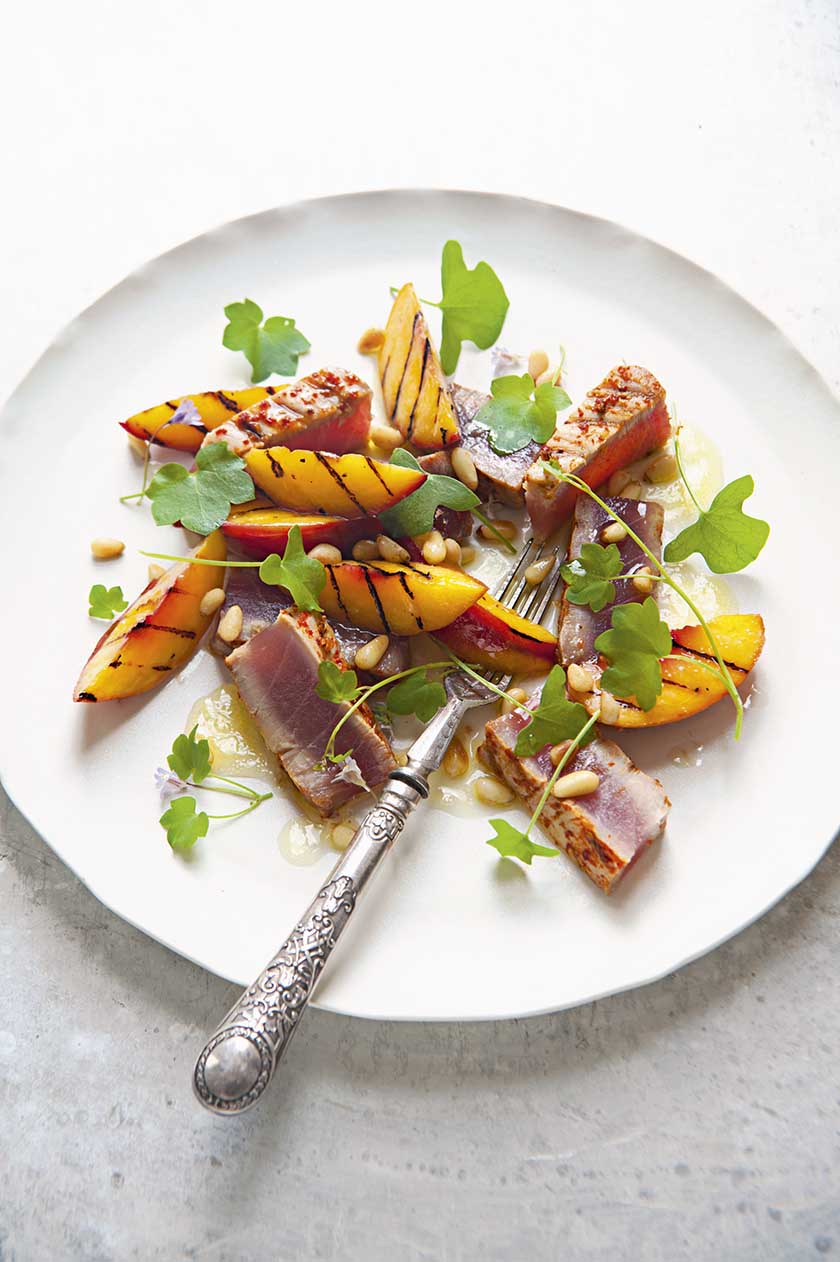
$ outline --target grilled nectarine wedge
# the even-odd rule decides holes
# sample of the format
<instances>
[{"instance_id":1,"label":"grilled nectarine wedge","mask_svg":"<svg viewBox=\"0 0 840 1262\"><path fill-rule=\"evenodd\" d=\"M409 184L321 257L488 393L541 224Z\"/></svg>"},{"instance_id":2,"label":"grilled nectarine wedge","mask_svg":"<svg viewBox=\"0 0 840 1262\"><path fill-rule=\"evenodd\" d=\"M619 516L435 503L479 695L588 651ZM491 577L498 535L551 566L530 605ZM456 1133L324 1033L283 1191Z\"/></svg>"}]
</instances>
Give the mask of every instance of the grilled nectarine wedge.
<instances>
[{"instance_id":1,"label":"grilled nectarine wedge","mask_svg":"<svg viewBox=\"0 0 840 1262\"><path fill-rule=\"evenodd\" d=\"M221 529L228 538L235 540L247 555L261 560L273 553L283 554L291 527L299 525L304 549L308 550L318 544L331 544L344 551L349 551L359 539L374 539L383 529L375 519L366 517L350 519L332 516L304 515L273 507L253 509L247 512L232 514L222 525Z\"/></svg>"},{"instance_id":2,"label":"grilled nectarine wedge","mask_svg":"<svg viewBox=\"0 0 840 1262\"><path fill-rule=\"evenodd\" d=\"M433 565L380 562L365 563L350 561L326 566L327 580L319 599L326 613L333 618L373 631L406 635L436 631L454 621L479 599L487 588L484 583L461 571Z\"/></svg>"},{"instance_id":3,"label":"grilled nectarine wedge","mask_svg":"<svg viewBox=\"0 0 840 1262\"><path fill-rule=\"evenodd\" d=\"M212 620L213 615L202 615L199 608L202 597L210 590L224 585L224 567L185 562L176 564L147 586L135 602L117 618L100 639L79 678L74 693L74 701L93 702L131 697L158 686L191 657ZM215 531L205 539L194 554L197 559L224 561L227 555L223 533Z\"/></svg>"},{"instance_id":4,"label":"grilled nectarine wedge","mask_svg":"<svg viewBox=\"0 0 840 1262\"><path fill-rule=\"evenodd\" d=\"M663 725L694 716L728 695L724 686L706 667L718 665L706 635L700 626L688 626L672 631L673 644L672 655L662 661L663 689L653 708L646 712L628 701L618 700L619 714L608 725L625 728L639 728ZM720 616L710 620L709 625L734 683L740 684L759 659L765 640L764 623L759 615L734 614ZM591 714L597 703L597 693L581 699ZM607 725L602 716L601 725Z\"/></svg>"},{"instance_id":5,"label":"grilled nectarine wedge","mask_svg":"<svg viewBox=\"0 0 840 1262\"><path fill-rule=\"evenodd\" d=\"M260 386L237 390L201 392L171 400L133 415L120 425L135 437L166 447L187 452L197 452L206 433L258 402L275 394L282 387ZM203 428L185 423L168 424L178 407L187 399L196 406Z\"/></svg>"},{"instance_id":6,"label":"grilled nectarine wedge","mask_svg":"<svg viewBox=\"0 0 840 1262\"><path fill-rule=\"evenodd\" d=\"M485 594L469 609L452 623L438 631L438 638L458 656L469 663L510 674L527 674L547 672L556 661L557 638L543 627L514 613L494 598Z\"/></svg>"},{"instance_id":7,"label":"grilled nectarine wedge","mask_svg":"<svg viewBox=\"0 0 840 1262\"><path fill-rule=\"evenodd\" d=\"M437 351L432 343L424 316L413 286L406 283L397 294L387 323L384 342L379 352L378 361L386 413L402 434L419 448L434 450L453 444L459 440L459 428Z\"/></svg>"},{"instance_id":8,"label":"grilled nectarine wedge","mask_svg":"<svg viewBox=\"0 0 840 1262\"><path fill-rule=\"evenodd\" d=\"M298 512L351 518L376 516L418 489L426 479L426 472L385 463L359 454L336 456L320 451L291 450L282 446L248 452L244 457L247 469L257 486L277 505Z\"/></svg>"}]
</instances>

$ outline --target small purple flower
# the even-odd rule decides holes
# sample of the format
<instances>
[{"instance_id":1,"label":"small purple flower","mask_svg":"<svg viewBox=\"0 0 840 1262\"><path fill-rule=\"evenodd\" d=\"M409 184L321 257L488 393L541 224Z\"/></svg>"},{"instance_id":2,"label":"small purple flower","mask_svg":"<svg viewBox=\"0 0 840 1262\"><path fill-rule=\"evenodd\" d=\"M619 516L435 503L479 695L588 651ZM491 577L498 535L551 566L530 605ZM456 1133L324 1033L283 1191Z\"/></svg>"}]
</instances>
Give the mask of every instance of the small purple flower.
<instances>
[{"instance_id":1,"label":"small purple flower","mask_svg":"<svg viewBox=\"0 0 840 1262\"><path fill-rule=\"evenodd\" d=\"M189 786L170 769L160 766L155 769L154 776L155 784L161 796L165 800L175 794L183 791Z\"/></svg>"},{"instance_id":2,"label":"small purple flower","mask_svg":"<svg viewBox=\"0 0 840 1262\"><path fill-rule=\"evenodd\" d=\"M367 791L369 788L362 775L361 770L357 762L352 756L347 756L343 762L341 771L334 778L335 781L344 781L348 783L359 787Z\"/></svg>"},{"instance_id":3,"label":"small purple flower","mask_svg":"<svg viewBox=\"0 0 840 1262\"><path fill-rule=\"evenodd\" d=\"M191 398L187 397L182 399L177 408L166 424L170 425L176 423L203 427L200 414L196 405Z\"/></svg>"}]
</instances>

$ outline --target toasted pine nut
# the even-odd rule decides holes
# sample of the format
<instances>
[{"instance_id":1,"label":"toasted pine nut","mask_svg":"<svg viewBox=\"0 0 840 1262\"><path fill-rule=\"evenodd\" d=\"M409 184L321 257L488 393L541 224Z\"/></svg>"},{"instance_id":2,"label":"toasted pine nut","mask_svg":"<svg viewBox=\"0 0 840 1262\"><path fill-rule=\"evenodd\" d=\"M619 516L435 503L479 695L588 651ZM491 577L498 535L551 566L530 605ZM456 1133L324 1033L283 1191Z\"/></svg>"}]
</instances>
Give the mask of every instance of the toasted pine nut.
<instances>
[{"instance_id":1,"label":"toasted pine nut","mask_svg":"<svg viewBox=\"0 0 840 1262\"><path fill-rule=\"evenodd\" d=\"M128 440L129 446L133 453L145 461L148 450L148 443L134 434L128 434Z\"/></svg>"},{"instance_id":2,"label":"toasted pine nut","mask_svg":"<svg viewBox=\"0 0 840 1262\"><path fill-rule=\"evenodd\" d=\"M446 558L446 546L443 538L439 531L434 530L429 532L421 549L424 561L430 565L441 564Z\"/></svg>"},{"instance_id":3,"label":"toasted pine nut","mask_svg":"<svg viewBox=\"0 0 840 1262\"><path fill-rule=\"evenodd\" d=\"M606 543L619 543L626 539L628 533L626 528L623 523L616 521L612 521L601 530L601 540Z\"/></svg>"},{"instance_id":4,"label":"toasted pine nut","mask_svg":"<svg viewBox=\"0 0 840 1262\"><path fill-rule=\"evenodd\" d=\"M155 582L166 572L164 567L156 563L150 563L148 567L148 578L150 582Z\"/></svg>"},{"instance_id":5,"label":"toasted pine nut","mask_svg":"<svg viewBox=\"0 0 840 1262\"><path fill-rule=\"evenodd\" d=\"M535 383L537 387L547 384L554 384L555 378L557 374L555 369L549 367L542 373L538 376Z\"/></svg>"},{"instance_id":6,"label":"toasted pine nut","mask_svg":"<svg viewBox=\"0 0 840 1262\"><path fill-rule=\"evenodd\" d=\"M487 805L508 805L514 801L515 793L504 783L491 775L477 779L473 786L473 793L479 801Z\"/></svg>"},{"instance_id":7,"label":"toasted pine nut","mask_svg":"<svg viewBox=\"0 0 840 1262\"><path fill-rule=\"evenodd\" d=\"M530 585L535 586L542 582L548 575L554 563L554 558L550 556L534 562L526 569L524 577L526 582Z\"/></svg>"},{"instance_id":8,"label":"toasted pine nut","mask_svg":"<svg viewBox=\"0 0 840 1262\"><path fill-rule=\"evenodd\" d=\"M621 707L618 702L612 694L604 691L600 695L598 699L599 710L600 710L599 720L608 725L615 725L620 717L621 711Z\"/></svg>"},{"instance_id":9,"label":"toasted pine nut","mask_svg":"<svg viewBox=\"0 0 840 1262\"><path fill-rule=\"evenodd\" d=\"M674 455L670 453L665 453L652 460L645 468L644 475L646 480L655 484L664 484L672 481L678 476L678 466Z\"/></svg>"},{"instance_id":10,"label":"toasted pine nut","mask_svg":"<svg viewBox=\"0 0 840 1262\"><path fill-rule=\"evenodd\" d=\"M219 638L228 643L234 643L241 634L243 622L243 613L240 605L231 605L226 611L219 622L218 631Z\"/></svg>"},{"instance_id":11,"label":"toasted pine nut","mask_svg":"<svg viewBox=\"0 0 840 1262\"><path fill-rule=\"evenodd\" d=\"M224 588L218 587L212 589L205 593L201 599L199 608L202 616L209 616L215 613L221 606L224 602L225 596Z\"/></svg>"},{"instance_id":12,"label":"toasted pine nut","mask_svg":"<svg viewBox=\"0 0 840 1262\"><path fill-rule=\"evenodd\" d=\"M552 795L561 799L573 798L587 795L596 791L600 784L600 778L596 773L586 770L577 770L559 777L552 788Z\"/></svg>"},{"instance_id":13,"label":"toasted pine nut","mask_svg":"<svg viewBox=\"0 0 840 1262\"><path fill-rule=\"evenodd\" d=\"M622 492L623 497L629 499L639 499L642 493L641 482L633 480L627 483Z\"/></svg>"},{"instance_id":14,"label":"toasted pine nut","mask_svg":"<svg viewBox=\"0 0 840 1262\"><path fill-rule=\"evenodd\" d=\"M125 546L124 542L115 538L102 537L93 539L90 545L91 552L94 558L102 560L118 558L124 552Z\"/></svg>"},{"instance_id":15,"label":"toasted pine nut","mask_svg":"<svg viewBox=\"0 0 840 1262\"><path fill-rule=\"evenodd\" d=\"M568 739L552 747L550 754L552 765L556 767L565 755L571 743Z\"/></svg>"},{"instance_id":16,"label":"toasted pine nut","mask_svg":"<svg viewBox=\"0 0 840 1262\"><path fill-rule=\"evenodd\" d=\"M478 487L478 477L474 461L470 453L463 446L457 446L451 453L452 470L456 478L473 491Z\"/></svg>"},{"instance_id":17,"label":"toasted pine nut","mask_svg":"<svg viewBox=\"0 0 840 1262\"><path fill-rule=\"evenodd\" d=\"M651 576L652 571L647 565L639 569L632 579L632 585L640 594L649 595L653 589L653 580Z\"/></svg>"},{"instance_id":18,"label":"toasted pine nut","mask_svg":"<svg viewBox=\"0 0 840 1262\"><path fill-rule=\"evenodd\" d=\"M397 765L403 767L407 765L408 761L408 757L406 751L395 751L394 756Z\"/></svg>"},{"instance_id":19,"label":"toasted pine nut","mask_svg":"<svg viewBox=\"0 0 840 1262\"><path fill-rule=\"evenodd\" d=\"M410 559L410 554L404 547L389 537L384 535L378 535L376 541L379 553L383 560L394 562L403 563Z\"/></svg>"},{"instance_id":20,"label":"toasted pine nut","mask_svg":"<svg viewBox=\"0 0 840 1262\"><path fill-rule=\"evenodd\" d=\"M457 540L449 538L445 540L446 554L446 564L452 566L460 566L462 559L461 547Z\"/></svg>"},{"instance_id":21,"label":"toasted pine nut","mask_svg":"<svg viewBox=\"0 0 840 1262\"><path fill-rule=\"evenodd\" d=\"M388 649L389 645L389 637L383 634L375 637L357 649L354 658L354 665L362 670L372 670L380 661Z\"/></svg>"},{"instance_id":22,"label":"toasted pine nut","mask_svg":"<svg viewBox=\"0 0 840 1262\"><path fill-rule=\"evenodd\" d=\"M620 469L610 477L607 488L609 496L617 496L621 495L625 487L633 481L632 473L625 469Z\"/></svg>"},{"instance_id":23,"label":"toasted pine nut","mask_svg":"<svg viewBox=\"0 0 840 1262\"><path fill-rule=\"evenodd\" d=\"M316 545L308 551L308 556L319 561L324 565L331 565L340 563L342 560L342 554L339 548L331 544L324 543Z\"/></svg>"},{"instance_id":24,"label":"toasted pine nut","mask_svg":"<svg viewBox=\"0 0 840 1262\"><path fill-rule=\"evenodd\" d=\"M517 529L515 523L509 520L503 519L499 519L492 522L492 527L506 539L512 540L516 537ZM498 542L496 536L491 528L483 524L479 527L479 534L484 538L490 541Z\"/></svg>"},{"instance_id":25,"label":"toasted pine nut","mask_svg":"<svg viewBox=\"0 0 840 1262\"><path fill-rule=\"evenodd\" d=\"M372 327L366 330L358 341L357 348L360 354L367 355L374 354L381 348L385 340L385 331L379 328Z\"/></svg>"},{"instance_id":26,"label":"toasted pine nut","mask_svg":"<svg viewBox=\"0 0 840 1262\"><path fill-rule=\"evenodd\" d=\"M360 540L353 546L352 553L353 560L361 561L371 561L380 558L378 546L374 540Z\"/></svg>"},{"instance_id":27,"label":"toasted pine nut","mask_svg":"<svg viewBox=\"0 0 840 1262\"><path fill-rule=\"evenodd\" d=\"M461 565L467 565L471 563L475 560L476 554L475 548L469 545L461 545Z\"/></svg>"},{"instance_id":28,"label":"toasted pine nut","mask_svg":"<svg viewBox=\"0 0 840 1262\"><path fill-rule=\"evenodd\" d=\"M334 848L340 851L346 850L355 835L356 827L352 823L346 822L337 823L332 829L331 834L331 843Z\"/></svg>"},{"instance_id":29,"label":"toasted pine nut","mask_svg":"<svg viewBox=\"0 0 840 1262\"><path fill-rule=\"evenodd\" d=\"M475 756L477 761L486 769L490 771L495 771L495 767L490 757L486 742L482 742L475 748Z\"/></svg>"},{"instance_id":30,"label":"toasted pine nut","mask_svg":"<svg viewBox=\"0 0 840 1262\"><path fill-rule=\"evenodd\" d=\"M389 425L375 424L370 427L370 438L375 445L385 450L391 451L402 443L403 437L399 430Z\"/></svg>"},{"instance_id":31,"label":"toasted pine nut","mask_svg":"<svg viewBox=\"0 0 840 1262\"><path fill-rule=\"evenodd\" d=\"M501 710L502 714L506 714L510 713L516 709L522 704L526 703L528 698L527 694L521 687L514 687L507 690L507 697L501 702Z\"/></svg>"},{"instance_id":32,"label":"toasted pine nut","mask_svg":"<svg viewBox=\"0 0 840 1262\"><path fill-rule=\"evenodd\" d=\"M592 674L585 668L578 664L573 663L569 665L567 672L567 677L570 688L576 692L586 694L592 692L594 685L594 680Z\"/></svg>"},{"instance_id":33,"label":"toasted pine nut","mask_svg":"<svg viewBox=\"0 0 840 1262\"><path fill-rule=\"evenodd\" d=\"M442 760L442 767L445 773L452 778L460 778L467 772L470 762L469 754L459 736L456 735L451 742Z\"/></svg>"},{"instance_id":34,"label":"toasted pine nut","mask_svg":"<svg viewBox=\"0 0 840 1262\"><path fill-rule=\"evenodd\" d=\"M529 355L527 371L536 383L543 373L544 374L549 367L549 357L547 353L544 349L536 349Z\"/></svg>"}]
</instances>

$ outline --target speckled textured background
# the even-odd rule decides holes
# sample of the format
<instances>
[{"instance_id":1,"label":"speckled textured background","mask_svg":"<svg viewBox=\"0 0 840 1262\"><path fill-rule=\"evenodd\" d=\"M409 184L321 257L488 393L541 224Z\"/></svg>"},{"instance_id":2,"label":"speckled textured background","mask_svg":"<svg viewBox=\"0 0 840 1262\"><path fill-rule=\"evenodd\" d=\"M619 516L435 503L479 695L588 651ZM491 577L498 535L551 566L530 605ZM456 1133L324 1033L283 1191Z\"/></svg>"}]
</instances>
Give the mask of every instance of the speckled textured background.
<instances>
[{"instance_id":1,"label":"speckled textured background","mask_svg":"<svg viewBox=\"0 0 840 1262\"><path fill-rule=\"evenodd\" d=\"M488 1025L394 1025L310 1013L270 1097L244 1119L212 1119L194 1103L188 1086L194 1055L236 991L146 939L98 905L3 798L0 819L0 1259L4 1262L336 1261L431 1262L608 1259L612 1262L763 1262L840 1256L840 851L769 915L719 951L659 984L560 1015ZM824 0L712 1L689 20L682 5L525 4L475 17L463 6L430 2L419 19L384 4L294 12L259 1L237 16L219 0L200 6L120 5L90 0L79 11L49 3L7 15L4 31L10 50L0 87L4 169L14 194L0 201L0 280L6 317L0 347L0 399L64 321L142 260L219 221L294 198L372 186L432 184L517 191L613 217L674 246L721 274L780 323L837 388L840 240L837 233L840 51L837 6ZM791 771L808 766L806 750L791 749Z\"/></svg>"}]
</instances>

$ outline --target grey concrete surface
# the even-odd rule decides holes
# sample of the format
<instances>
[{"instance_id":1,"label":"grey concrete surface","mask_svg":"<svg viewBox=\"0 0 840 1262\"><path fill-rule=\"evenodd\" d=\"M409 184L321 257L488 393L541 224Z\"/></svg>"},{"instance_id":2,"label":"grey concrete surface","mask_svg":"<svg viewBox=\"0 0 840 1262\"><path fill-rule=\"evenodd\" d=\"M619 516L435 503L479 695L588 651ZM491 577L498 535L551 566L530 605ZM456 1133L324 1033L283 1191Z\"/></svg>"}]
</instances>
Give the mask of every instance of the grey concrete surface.
<instances>
[{"instance_id":1,"label":"grey concrete surface","mask_svg":"<svg viewBox=\"0 0 840 1262\"><path fill-rule=\"evenodd\" d=\"M390 1262L516 1262L520 1259L707 1259L755 1262L840 1256L840 1010L840 850L834 849L809 879L760 922L723 948L659 984L552 1017L480 1025L373 1024L312 1011L292 1048L275 1089L256 1111L237 1120L211 1118L194 1103L188 1086L195 1050L236 992L119 921L89 896L4 798L0 826L2 1009L0 1013L0 1260L250 1262L261 1259Z\"/></svg>"}]
</instances>

